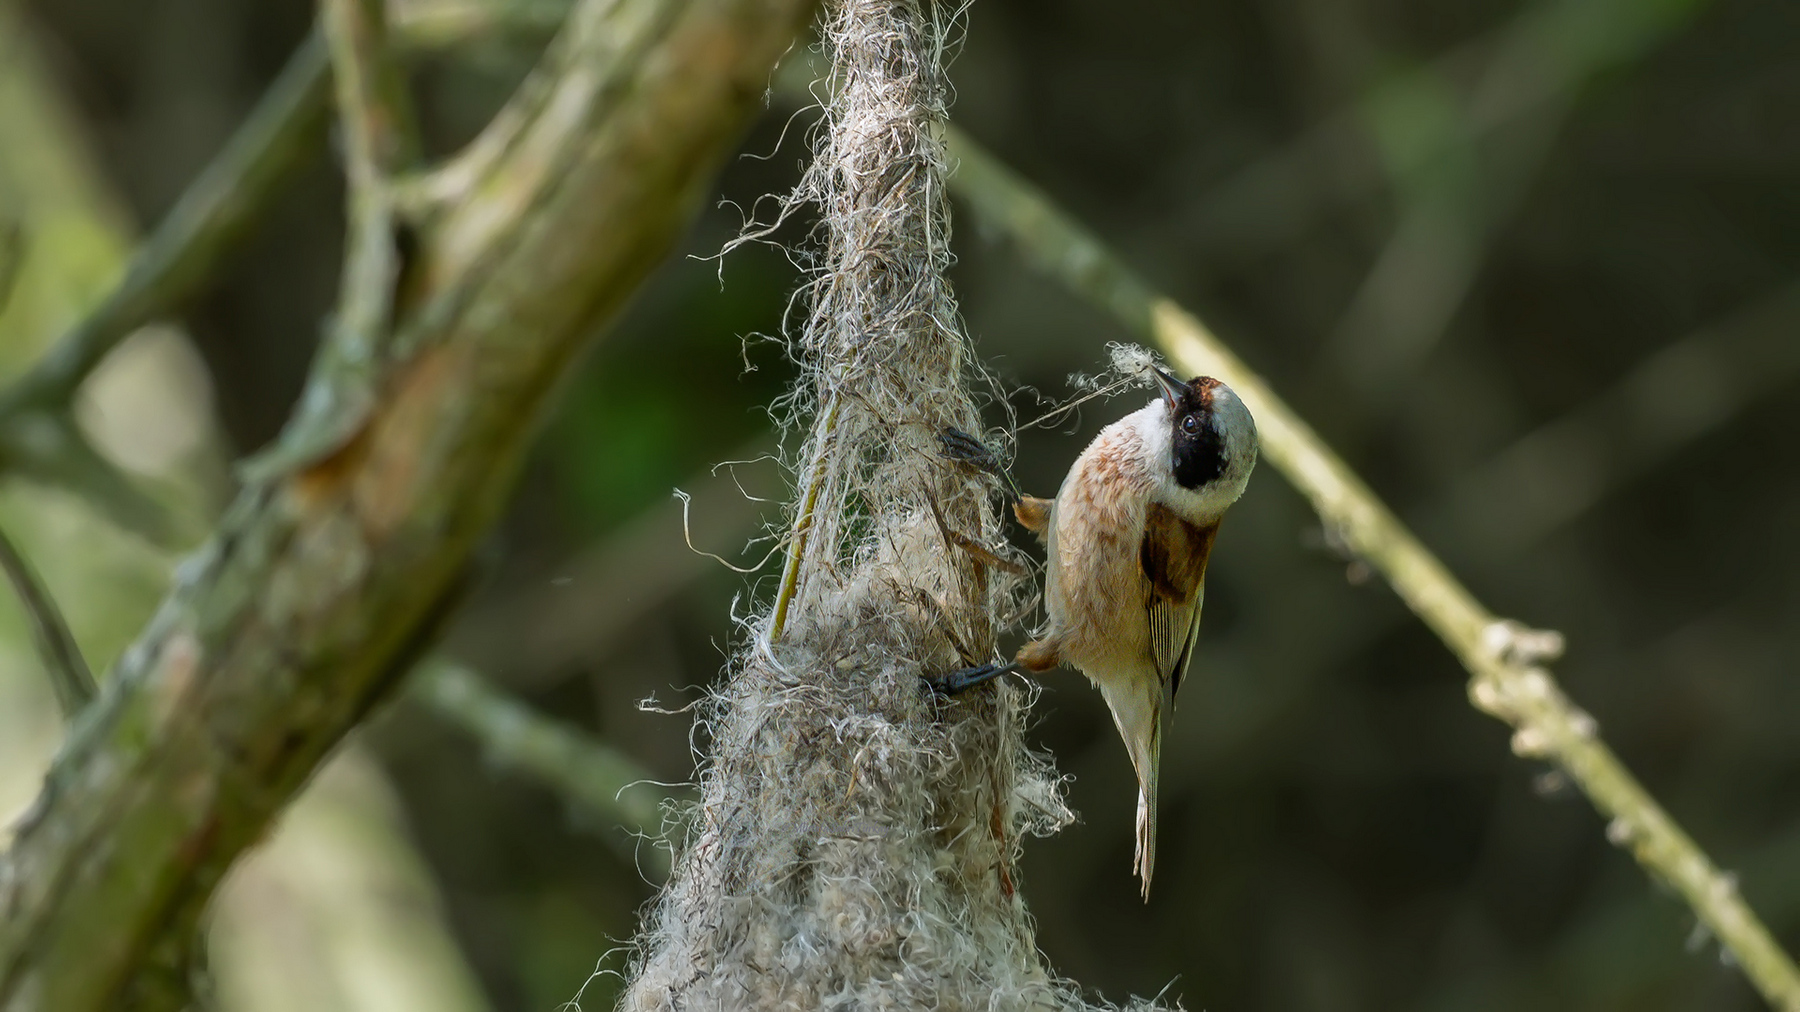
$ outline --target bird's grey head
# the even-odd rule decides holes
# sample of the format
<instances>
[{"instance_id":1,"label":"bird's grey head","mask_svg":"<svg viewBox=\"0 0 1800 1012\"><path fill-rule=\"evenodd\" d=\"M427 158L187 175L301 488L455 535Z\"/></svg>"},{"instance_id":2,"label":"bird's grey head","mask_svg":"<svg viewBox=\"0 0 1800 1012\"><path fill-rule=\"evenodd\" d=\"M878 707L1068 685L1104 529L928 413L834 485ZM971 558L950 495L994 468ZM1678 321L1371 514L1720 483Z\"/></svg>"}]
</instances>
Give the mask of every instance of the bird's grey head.
<instances>
[{"instance_id":1,"label":"bird's grey head","mask_svg":"<svg viewBox=\"0 0 1800 1012\"><path fill-rule=\"evenodd\" d=\"M1185 383L1158 368L1154 373L1162 389L1168 429L1169 465L1174 485L1206 500L1206 505L1220 513L1240 496L1256 461L1258 442L1254 421L1243 403L1225 383L1203 375Z\"/></svg>"}]
</instances>

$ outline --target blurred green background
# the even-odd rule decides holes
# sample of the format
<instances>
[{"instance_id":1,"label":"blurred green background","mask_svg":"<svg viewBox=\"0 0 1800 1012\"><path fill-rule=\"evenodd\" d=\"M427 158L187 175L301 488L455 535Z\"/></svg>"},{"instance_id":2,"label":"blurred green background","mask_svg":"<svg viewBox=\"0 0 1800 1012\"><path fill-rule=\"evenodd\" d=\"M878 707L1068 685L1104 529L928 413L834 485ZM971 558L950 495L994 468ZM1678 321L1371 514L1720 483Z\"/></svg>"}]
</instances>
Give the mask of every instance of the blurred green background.
<instances>
[{"instance_id":1,"label":"blurred green background","mask_svg":"<svg viewBox=\"0 0 1800 1012\"><path fill-rule=\"evenodd\" d=\"M1780 0L1535 0L1528 2L981 0L952 67L955 120L1122 251L1148 278L1204 318L1285 396L1494 610L1569 636L1559 676L1634 772L1726 869L1791 952L1800 948L1800 96L1800 8ZM1211 569L1206 620L1165 762L1160 876L1147 908L1130 878L1133 781L1099 696L1069 671L1046 676L1031 735L1064 769L1080 824L1026 848L1022 885L1054 969L1112 1000L1164 991L1195 1010L1732 1010L1761 1006L1685 909L1606 842L1602 820L1553 770L1512 757L1505 728L1467 706L1460 667L1377 580L1334 548L1302 501L1266 467L1227 523ZM773 566L745 578L689 552L672 488L692 490L693 545L753 565L786 480L764 456L776 446L765 408L791 373L776 334L799 275L780 250L755 244L713 260L760 197L793 185L812 118L777 96L683 245L569 383L448 649L545 712L591 730L670 783L685 780L703 743L679 709L718 677L746 597L769 593ZM339 805L269 848L286 855L221 912L240 944L214 943L229 1004L245 1008L550 1010L611 967L651 892L624 833L485 758L467 736L405 699L369 726L318 790ZM238 123L308 27L312 8L297 0L23 0L8 23L9 75L31 69L90 184L84 211L120 237L153 224ZM212 408L218 430L183 479L224 497L220 454L241 455L273 437L297 392L337 282L342 190L323 146L182 320L211 377L210 401L149 384L154 394ZM1002 380L1063 399L1071 372L1098 372L1121 328L1028 267L966 214L957 220L955 281L970 335ZM168 562L133 544L56 541L70 505L21 488L4 505L101 667L146 614ZM477 131L535 57L530 41L494 39L424 59L415 77L431 150L446 154ZM1 817L26 800L58 733L8 602L0 700ZM1019 437L1020 483L1048 495L1086 438L1143 398L1137 393ZM15 322L3 359L13 367L54 333ZM42 199L15 156L3 192L36 216ZM417 993L366 986L381 959ZM583 1006L609 1008L614 980L590 983ZM350 925L353 900L386 911Z\"/></svg>"}]
</instances>

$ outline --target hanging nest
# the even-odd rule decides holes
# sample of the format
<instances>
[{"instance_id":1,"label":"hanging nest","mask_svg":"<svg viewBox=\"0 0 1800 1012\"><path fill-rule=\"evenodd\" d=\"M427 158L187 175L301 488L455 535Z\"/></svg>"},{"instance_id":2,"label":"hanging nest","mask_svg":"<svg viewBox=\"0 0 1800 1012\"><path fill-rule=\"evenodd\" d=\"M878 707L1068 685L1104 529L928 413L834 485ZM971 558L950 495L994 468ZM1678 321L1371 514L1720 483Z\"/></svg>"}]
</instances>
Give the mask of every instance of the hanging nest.
<instances>
[{"instance_id":1,"label":"hanging nest","mask_svg":"<svg viewBox=\"0 0 1800 1012\"><path fill-rule=\"evenodd\" d=\"M810 312L793 348L803 374L786 404L806 439L799 453L787 564L776 603L750 623L753 633L699 719L710 737L698 810L667 889L646 924L622 1009L764 1009L844 1006L955 1009L1087 1007L1043 966L1014 871L1023 836L1053 832L1071 820L1049 762L1024 747L1025 689L1002 682L948 701L924 689L922 677L992 659L997 628L1028 613L1032 591L1027 569L1010 561L991 486L972 470L941 458L937 434L945 427L981 430L969 384L976 370L945 275L951 259L941 126L946 96L942 10L909 0L846 0L830 6L823 32L833 71L813 164L786 206L818 208L825 250L810 284Z\"/></svg>"}]
</instances>

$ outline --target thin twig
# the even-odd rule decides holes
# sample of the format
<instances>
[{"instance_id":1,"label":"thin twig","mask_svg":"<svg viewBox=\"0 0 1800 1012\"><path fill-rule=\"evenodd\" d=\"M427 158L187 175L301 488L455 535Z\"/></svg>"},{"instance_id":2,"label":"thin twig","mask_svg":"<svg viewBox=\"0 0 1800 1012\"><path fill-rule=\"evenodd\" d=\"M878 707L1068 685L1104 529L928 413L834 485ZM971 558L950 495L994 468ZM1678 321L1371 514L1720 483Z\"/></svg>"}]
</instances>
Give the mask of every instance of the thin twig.
<instances>
[{"instance_id":1,"label":"thin twig","mask_svg":"<svg viewBox=\"0 0 1800 1012\"><path fill-rule=\"evenodd\" d=\"M29 412L0 422L0 472L9 472L48 485L63 488L95 506L120 527L159 545L170 546L178 541L180 528L170 508L104 455L87 438L68 410L52 412Z\"/></svg>"},{"instance_id":2,"label":"thin twig","mask_svg":"<svg viewBox=\"0 0 1800 1012\"><path fill-rule=\"evenodd\" d=\"M396 290L402 270L399 226L392 180L416 155L416 132L404 86L390 58L383 0L321 0L321 25L332 68L348 186L346 248L332 338L325 343L297 408L275 445L239 466L246 483L259 484L338 449L364 425L374 408L376 377L395 318Z\"/></svg>"},{"instance_id":3,"label":"thin twig","mask_svg":"<svg viewBox=\"0 0 1800 1012\"><path fill-rule=\"evenodd\" d=\"M230 247L309 147L322 120L325 79L325 52L317 37L310 35L289 61L247 119L134 254L120 283L28 372L0 392L0 421L30 410L65 411L74 391L99 362L129 334L171 311L208 277L220 254Z\"/></svg>"},{"instance_id":4,"label":"thin twig","mask_svg":"<svg viewBox=\"0 0 1800 1012\"><path fill-rule=\"evenodd\" d=\"M318 131L323 105L323 48L315 37L302 46L244 124L133 255L119 283L20 377L0 390L0 471L66 489L103 510L113 522L154 542L169 546L181 537L180 525L167 505L98 451L75 421L70 403L83 381L116 346L145 325L170 314L203 283L224 251L243 233Z\"/></svg>"},{"instance_id":5,"label":"thin twig","mask_svg":"<svg viewBox=\"0 0 1800 1012\"><path fill-rule=\"evenodd\" d=\"M820 419L819 452L811 467L802 505L789 536L789 552L774 608L768 637L771 644L779 642L785 630L787 618L798 587L801 565L814 521L819 496L825 480L829 462L828 446L836 424L840 400L834 391Z\"/></svg>"},{"instance_id":6,"label":"thin twig","mask_svg":"<svg viewBox=\"0 0 1800 1012\"><path fill-rule=\"evenodd\" d=\"M517 39L527 41L546 38L556 30L567 16L572 0L389 0L388 22L397 42L410 49L446 48L468 42Z\"/></svg>"},{"instance_id":7,"label":"thin twig","mask_svg":"<svg viewBox=\"0 0 1800 1012\"><path fill-rule=\"evenodd\" d=\"M169 508L99 452L73 420L70 401L91 371L131 333L172 312L203 283L225 251L232 248L319 133L326 91L324 48L316 37L308 37L245 122L135 252L120 282L28 371L0 391L0 470L68 489L104 510L115 523L155 542L167 544L179 535Z\"/></svg>"},{"instance_id":8,"label":"thin twig","mask_svg":"<svg viewBox=\"0 0 1800 1012\"><path fill-rule=\"evenodd\" d=\"M28 372L0 391L0 421L29 409L63 409L83 380L111 350L137 329L170 313L210 277L221 256L230 250L320 138L332 72L324 41L316 30L305 38L238 129L134 253L122 280ZM501 28L534 35L552 29L569 8L569 0L541 0L526 5L488 0L394 3L394 28L403 47L450 46Z\"/></svg>"},{"instance_id":9,"label":"thin twig","mask_svg":"<svg viewBox=\"0 0 1800 1012\"><path fill-rule=\"evenodd\" d=\"M346 173L349 189L349 236L337 325L344 340L354 345L354 352L374 357L377 336L387 329L400 257L395 244L395 216L389 182L414 156L417 142L403 83L391 65L383 0L321 0L321 19L332 64L338 112L343 128Z\"/></svg>"},{"instance_id":10,"label":"thin twig","mask_svg":"<svg viewBox=\"0 0 1800 1012\"><path fill-rule=\"evenodd\" d=\"M541 714L505 692L468 667L446 660L433 658L414 673L413 695L440 716L479 740L486 760L532 777L603 822L623 826L638 837L653 836L661 831L663 802L671 792L630 757L579 728ZM671 856L665 846L625 850L657 883L667 879Z\"/></svg>"},{"instance_id":11,"label":"thin twig","mask_svg":"<svg viewBox=\"0 0 1800 1012\"><path fill-rule=\"evenodd\" d=\"M154 540L167 541L173 528L165 508L90 446L69 415L69 403L84 380L115 347L143 326L172 314L210 278L220 259L232 249L321 138L332 74L323 38L314 31L300 45L247 118L134 253L120 282L27 372L0 390L0 472L10 469L39 481L64 486L105 508L117 523ZM406 49L455 45L502 30L521 35L544 35L568 12L569 0L540 0L527 4L480 0L423 0L393 3L397 43ZM58 455L71 446L81 466L68 466Z\"/></svg>"},{"instance_id":12,"label":"thin twig","mask_svg":"<svg viewBox=\"0 0 1800 1012\"><path fill-rule=\"evenodd\" d=\"M951 185L989 225L1009 234L1031 261L1160 346L1187 371L1213 374L1231 384L1257 419L1264 454L1312 504L1324 522L1386 578L1401 598L1446 644L1471 673L1470 698L1474 706L1515 726L1514 752L1559 763L1610 821L1608 839L1631 850L1645 870L1676 888L1773 1007L1800 1012L1800 973L1739 894L1733 877L1722 872L1640 786L1598 736L1594 719L1571 703L1539 661L1548 659L1550 637L1536 636L1486 610L1309 427L1194 316L1154 290L1095 236L1052 204L1045 195L954 128L947 145L960 167Z\"/></svg>"},{"instance_id":13,"label":"thin twig","mask_svg":"<svg viewBox=\"0 0 1800 1012\"><path fill-rule=\"evenodd\" d=\"M0 530L0 563L12 585L27 618L33 640L53 688L56 699L66 719L72 720L97 696L97 685L61 612L35 572L5 533Z\"/></svg>"}]
</instances>

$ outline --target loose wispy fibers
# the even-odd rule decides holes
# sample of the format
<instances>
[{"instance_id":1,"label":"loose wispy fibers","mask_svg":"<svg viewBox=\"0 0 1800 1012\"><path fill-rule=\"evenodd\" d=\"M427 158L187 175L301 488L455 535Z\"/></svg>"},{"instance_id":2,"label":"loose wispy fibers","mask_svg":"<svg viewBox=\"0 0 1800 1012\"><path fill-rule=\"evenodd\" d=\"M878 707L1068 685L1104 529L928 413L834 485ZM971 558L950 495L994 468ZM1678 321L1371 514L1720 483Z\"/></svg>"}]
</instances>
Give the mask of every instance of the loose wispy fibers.
<instances>
[{"instance_id":1,"label":"loose wispy fibers","mask_svg":"<svg viewBox=\"0 0 1800 1012\"><path fill-rule=\"evenodd\" d=\"M845 0L830 5L822 31L832 70L811 167L784 207L817 209L824 248L805 293L809 313L790 341L802 377L783 406L802 441L796 460L788 562L776 601L751 619L727 681L701 712L711 749L699 775L702 794L668 886L646 923L623 1009L926 1008L1086 1008L1073 987L1050 974L1038 952L1015 869L1022 837L1055 831L1071 819L1048 761L1025 748L1022 731L1027 692L1006 682L950 700L934 697L920 679L993 658L996 627L1026 612L1032 590L1026 568L1011 565L990 479L939 456L937 435L945 426L981 430L970 388L978 375L945 274L951 259L943 145L945 39L961 11L910 0Z\"/></svg>"}]
</instances>

